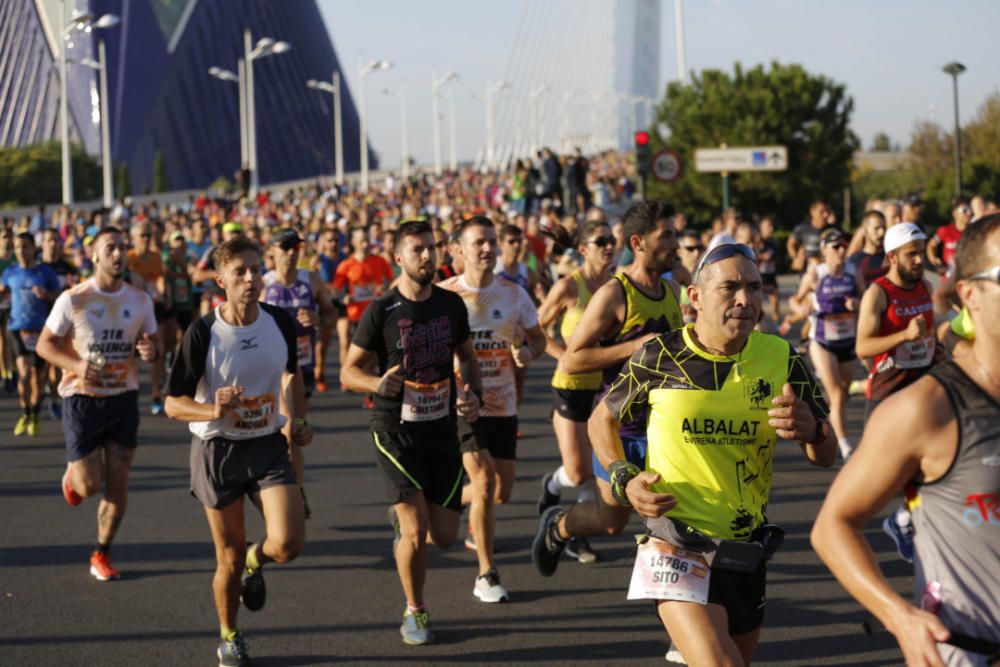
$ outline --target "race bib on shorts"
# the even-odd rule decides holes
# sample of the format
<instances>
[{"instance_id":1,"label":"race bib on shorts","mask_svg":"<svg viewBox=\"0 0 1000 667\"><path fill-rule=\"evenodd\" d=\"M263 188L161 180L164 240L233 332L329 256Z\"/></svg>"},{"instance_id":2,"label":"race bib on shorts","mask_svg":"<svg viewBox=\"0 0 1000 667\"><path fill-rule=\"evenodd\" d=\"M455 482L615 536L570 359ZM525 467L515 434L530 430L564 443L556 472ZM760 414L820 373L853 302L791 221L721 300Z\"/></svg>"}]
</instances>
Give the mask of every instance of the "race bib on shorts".
<instances>
[{"instance_id":1,"label":"race bib on shorts","mask_svg":"<svg viewBox=\"0 0 1000 667\"><path fill-rule=\"evenodd\" d=\"M310 335L301 335L296 338L297 355L299 366L304 367L313 365L313 344Z\"/></svg>"},{"instance_id":2,"label":"race bib on shorts","mask_svg":"<svg viewBox=\"0 0 1000 667\"><path fill-rule=\"evenodd\" d=\"M273 393L267 393L262 395L249 397L241 397L238 405L233 412L228 415L227 422L231 424L230 430L243 438L256 437L274 432L274 426L277 402Z\"/></svg>"},{"instance_id":3,"label":"race bib on shorts","mask_svg":"<svg viewBox=\"0 0 1000 667\"><path fill-rule=\"evenodd\" d=\"M451 383L448 378L439 382L431 384L423 384L410 381L404 381L403 398L401 410L401 419L405 422L420 422L437 420L444 418L449 414Z\"/></svg>"},{"instance_id":4,"label":"race bib on shorts","mask_svg":"<svg viewBox=\"0 0 1000 667\"><path fill-rule=\"evenodd\" d=\"M896 367L902 369L923 368L928 366L932 363L935 351L936 341L933 336L926 336L915 341L908 341L898 346L895 350L893 356Z\"/></svg>"},{"instance_id":5,"label":"race bib on shorts","mask_svg":"<svg viewBox=\"0 0 1000 667\"><path fill-rule=\"evenodd\" d=\"M682 549L655 537L651 537L639 546L628 592L627 599L674 600L707 604L711 569L703 554Z\"/></svg>"},{"instance_id":6,"label":"race bib on shorts","mask_svg":"<svg viewBox=\"0 0 1000 667\"><path fill-rule=\"evenodd\" d=\"M856 337L857 319L856 313L852 312L846 312L827 315L823 318L823 336L826 341L839 341L852 339Z\"/></svg>"},{"instance_id":7,"label":"race bib on shorts","mask_svg":"<svg viewBox=\"0 0 1000 667\"><path fill-rule=\"evenodd\" d=\"M26 349L31 352L35 352L39 336L39 332L19 331L18 333L21 340Z\"/></svg>"}]
</instances>

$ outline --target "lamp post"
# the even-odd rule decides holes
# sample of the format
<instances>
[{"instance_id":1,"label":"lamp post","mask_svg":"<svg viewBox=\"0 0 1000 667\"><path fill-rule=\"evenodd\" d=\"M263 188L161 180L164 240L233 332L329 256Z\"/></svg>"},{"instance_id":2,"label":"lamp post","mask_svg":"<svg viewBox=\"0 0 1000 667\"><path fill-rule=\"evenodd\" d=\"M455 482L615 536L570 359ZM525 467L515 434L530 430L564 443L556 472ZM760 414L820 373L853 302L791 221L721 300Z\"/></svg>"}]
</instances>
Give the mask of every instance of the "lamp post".
<instances>
[{"instance_id":1,"label":"lamp post","mask_svg":"<svg viewBox=\"0 0 1000 667\"><path fill-rule=\"evenodd\" d=\"M368 152L365 79L371 73L378 70L385 70L392 67L392 62L381 60L373 60L365 64L359 55L359 70L360 88L359 105L360 111L359 115L361 179L361 191L368 191Z\"/></svg>"},{"instance_id":2,"label":"lamp post","mask_svg":"<svg viewBox=\"0 0 1000 667\"><path fill-rule=\"evenodd\" d=\"M112 28L120 22L120 18L113 14L105 14L95 20L90 12L74 11L69 20L65 19L66 2L63 0L60 7L61 24L59 61L60 75L60 128L62 155L62 202L66 205L73 204L73 188L71 166L71 156L69 136L67 74L67 48L72 45L67 43L73 31L80 31L88 33L93 29ZM106 125L105 112L102 108L102 126ZM106 156L106 169L110 169L110 159ZM102 91L102 105L106 97L106 91ZM103 55L103 43L99 47ZM106 188L105 197L108 197Z\"/></svg>"},{"instance_id":3,"label":"lamp post","mask_svg":"<svg viewBox=\"0 0 1000 667\"><path fill-rule=\"evenodd\" d=\"M248 167L249 160L248 155L248 146L246 114L246 74L245 63L243 59L238 60L238 74L215 66L209 68L208 72L210 76L225 82L237 83L239 100L238 104L240 129L241 169Z\"/></svg>"},{"instance_id":4,"label":"lamp post","mask_svg":"<svg viewBox=\"0 0 1000 667\"><path fill-rule=\"evenodd\" d=\"M401 115L401 174L403 179L408 180L410 173L408 139L407 105L406 100L406 82L399 84L396 88L392 89L389 88L383 89L383 93L392 96L398 97L400 101Z\"/></svg>"},{"instance_id":5,"label":"lamp post","mask_svg":"<svg viewBox=\"0 0 1000 667\"><path fill-rule=\"evenodd\" d=\"M440 122L438 102L441 87L449 82L458 80L458 76L455 72L451 71L446 72L439 77L436 72L436 69L432 68L431 73L432 95L432 122L434 149L434 162L435 174L440 176L442 172L442 156ZM452 116L454 116L454 105L452 96L451 103Z\"/></svg>"},{"instance_id":6,"label":"lamp post","mask_svg":"<svg viewBox=\"0 0 1000 667\"><path fill-rule=\"evenodd\" d=\"M98 62L88 58L80 61L81 65L97 70L99 74L101 129L102 166L103 186L103 204L105 208L110 208L114 204L112 177L112 171L110 145L110 121L108 109L107 72L106 62L105 43L103 39L98 41Z\"/></svg>"},{"instance_id":7,"label":"lamp post","mask_svg":"<svg viewBox=\"0 0 1000 667\"><path fill-rule=\"evenodd\" d=\"M326 92L333 95L334 115L335 166L335 180L338 186L344 183L343 162L343 136L341 112L341 98L340 73L335 70L332 74L332 83L311 79L306 82L308 87Z\"/></svg>"},{"instance_id":8,"label":"lamp post","mask_svg":"<svg viewBox=\"0 0 1000 667\"><path fill-rule=\"evenodd\" d=\"M487 81L485 95L486 117L486 162L487 168L491 171L495 170L494 126L494 106L493 99L494 95L511 87L508 81L491 82Z\"/></svg>"},{"instance_id":9,"label":"lamp post","mask_svg":"<svg viewBox=\"0 0 1000 667\"><path fill-rule=\"evenodd\" d=\"M250 174L250 182L249 193L250 197L256 197L259 186L259 174L257 160L257 142L256 135L253 61L257 59L286 52L292 47L287 41L277 41L269 37L263 37L258 40L256 46L253 46L250 28L244 28L244 57L246 73L246 86L245 90L246 98L247 144L247 164Z\"/></svg>"},{"instance_id":10,"label":"lamp post","mask_svg":"<svg viewBox=\"0 0 1000 667\"><path fill-rule=\"evenodd\" d=\"M959 112L958 85L958 76L966 70L965 66L957 62L951 62L943 67L943 71L951 76L953 80L954 113L955 133L955 157L956 179L956 197L961 197L963 188L962 175L961 136Z\"/></svg>"}]
</instances>

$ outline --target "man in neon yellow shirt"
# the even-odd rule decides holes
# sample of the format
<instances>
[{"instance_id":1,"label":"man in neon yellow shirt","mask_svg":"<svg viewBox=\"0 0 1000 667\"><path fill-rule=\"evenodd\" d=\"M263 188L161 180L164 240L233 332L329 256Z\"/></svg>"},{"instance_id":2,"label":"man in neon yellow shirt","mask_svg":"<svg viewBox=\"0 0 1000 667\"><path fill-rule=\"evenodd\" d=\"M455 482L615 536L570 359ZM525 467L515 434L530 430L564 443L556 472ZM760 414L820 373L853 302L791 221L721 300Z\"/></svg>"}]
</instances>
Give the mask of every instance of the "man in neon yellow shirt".
<instances>
[{"instance_id":1,"label":"man in neon yellow shirt","mask_svg":"<svg viewBox=\"0 0 1000 667\"><path fill-rule=\"evenodd\" d=\"M676 647L689 664L748 665L757 646L763 616L768 538L781 531L768 525L765 514L770 492L773 455L778 437L798 441L810 462L829 467L835 459L836 440L826 420L827 410L818 385L800 357L783 339L753 330L762 309L763 286L752 249L744 245L728 243L709 250L697 267L688 295L698 313L696 322L651 339L633 355L589 421L589 432L597 457L611 474L613 495L619 504L632 506L645 518L652 536L640 548L629 596L656 599L659 616ZM648 451L644 471L626 461L617 426L641 410L647 410ZM693 549L690 536L699 537L700 545ZM745 565L740 572L733 568L736 560Z\"/></svg>"}]
</instances>

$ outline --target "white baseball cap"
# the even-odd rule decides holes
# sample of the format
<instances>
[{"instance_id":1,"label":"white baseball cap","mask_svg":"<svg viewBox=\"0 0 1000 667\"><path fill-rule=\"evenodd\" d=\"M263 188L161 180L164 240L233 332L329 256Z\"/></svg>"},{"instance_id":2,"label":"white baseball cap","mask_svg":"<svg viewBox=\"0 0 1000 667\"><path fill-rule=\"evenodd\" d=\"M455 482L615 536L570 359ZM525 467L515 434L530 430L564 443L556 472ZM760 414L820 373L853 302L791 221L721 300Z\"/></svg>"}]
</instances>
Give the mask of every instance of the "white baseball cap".
<instances>
[{"instance_id":1,"label":"white baseball cap","mask_svg":"<svg viewBox=\"0 0 1000 667\"><path fill-rule=\"evenodd\" d=\"M884 251L888 253L898 249L912 242L927 239L927 237L915 223L903 222L892 226L886 232L884 239Z\"/></svg>"}]
</instances>

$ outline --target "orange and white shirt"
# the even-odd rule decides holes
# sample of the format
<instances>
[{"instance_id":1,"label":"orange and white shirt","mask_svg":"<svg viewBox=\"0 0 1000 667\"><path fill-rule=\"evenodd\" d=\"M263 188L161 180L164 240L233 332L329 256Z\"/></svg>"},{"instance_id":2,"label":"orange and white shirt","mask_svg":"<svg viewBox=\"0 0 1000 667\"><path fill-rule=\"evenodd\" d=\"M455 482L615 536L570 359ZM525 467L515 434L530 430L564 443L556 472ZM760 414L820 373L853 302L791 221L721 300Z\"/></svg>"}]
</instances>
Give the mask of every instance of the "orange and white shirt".
<instances>
[{"instance_id":1,"label":"orange and white shirt","mask_svg":"<svg viewBox=\"0 0 1000 667\"><path fill-rule=\"evenodd\" d=\"M117 395L125 392L138 390L137 353L134 345L143 333L154 335L157 331L152 301L148 295L126 283L114 293L99 289L94 278L90 278L64 292L57 298L44 326L58 337L67 337L77 354L82 358L96 357L104 360L100 378L95 384L88 383L71 371L64 371L58 390L62 398L78 394L99 397Z\"/></svg>"},{"instance_id":2,"label":"orange and white shirt","mask_svg":"<svg viewBox=\"0 0 1000 667\"><path fill-rule=\"evenodd\" d=\"M518 285L498 276L487 287L480 289L469 286L463 274L443 281L437 286L456 292L464 301L468 311L471 336L479 363L483 394L484 407L480 412L481 416L502 417L517 415L517 399L512 356L510 347L513 342L519 343L524 332L537 326L537 313L528 293Z\"/></svg>"}]
</instances>

